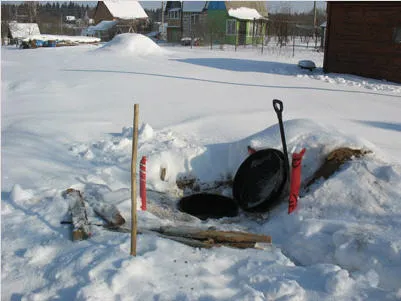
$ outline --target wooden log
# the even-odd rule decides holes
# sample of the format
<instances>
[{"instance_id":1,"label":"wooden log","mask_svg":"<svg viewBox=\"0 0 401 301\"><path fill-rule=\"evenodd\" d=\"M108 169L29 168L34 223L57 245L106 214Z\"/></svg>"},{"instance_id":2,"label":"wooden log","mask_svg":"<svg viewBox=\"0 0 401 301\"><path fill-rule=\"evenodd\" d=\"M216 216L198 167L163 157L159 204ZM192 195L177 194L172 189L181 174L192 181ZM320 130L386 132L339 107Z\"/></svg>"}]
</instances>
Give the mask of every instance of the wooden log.
<instances>
[{"instance_id":1,"label":"wooden log","mask_svg":"<svg viewBox=\"0 0 401 301\"><path fill-rule=\"evenodd\" d=\"M271 243L272 241L271 236L250 233L246 232L234 231L204 230L187 227L181 228L176 228L168 226L166 227L161 227L159 232L165 235L183 237L201 240L206 240L211 239L217 243L230 243L234 244L245 243L254 243L258 242Z\"/></svg>"},{"instance_id":2,"label":"wooden log","mask_svg":"<svg viewBox=\"0 0 401 301\"><path fill-rule=\"evenodd\" d=\"M83 192L76 190L88 205L92 208L96 215L103 219L106 223L105 227L117 227L122 226L125 222L125 220L115 205L106 203L102 194L94 190L91 190Z\"/></svg>"},{"instance_id":3,"label":"wooden log","mask_svg":"<svg viewBox=\"0 0 401 301\"><path fill-rule=\"evenodd\" d=\"M267 244L271 244L272 240L271 236L250 233L246 232L234 231L204 230L189 227L177 228L169 226L168 227L164 227L148 229L138 229L138 234L152 234L179 242L191 246L191 247L206 248L225 246L243 249L248 248L259 248L257 243ZM130 229L123 227L117 227L109 230L120 232L129 233Z\"/></svg>"},{"instance_id":4,"label":"wooden log","mask_svg":"<svg viewBox=\"0 0 401 301\"><path fill-rule=\"evenodd\" d=\"M99 205L92 206L93 209L96 214L100 217L107 223L106 227L117 227L122 226L125 222L125 220L115 205L101 204L97 204Z\"/></svg>"},{"instance_id":5,"label":"wooden log","mask_svg":"<svg viewBox=\"0 0 401 301\"><path fill-rule=\"evenodd\" d=\"M110 204L106 203L104 199L102 194L93 191L88 193L82 193L85 200L92 208L96 215L97 215L105 221L107 225L106 226L112 227L116 227L121 226L125 223L125 219L122 216L118 209L114 204Z\"/></svg>"},{"instance_id":6,"label":"wooden log","mask_svg":"<svg viewBox=\"0 0 401 301\"><path fill-rule=\"evenodd\" d=\"M71 214L71 218L73 227L72 232L72 240L74 241L88 239L91 235L91 231L86 209L86 206L81 194L78 190L71 189L67 189L63 194L64 198L70 201L69 210Z\"/></svg>"}]
</instances>

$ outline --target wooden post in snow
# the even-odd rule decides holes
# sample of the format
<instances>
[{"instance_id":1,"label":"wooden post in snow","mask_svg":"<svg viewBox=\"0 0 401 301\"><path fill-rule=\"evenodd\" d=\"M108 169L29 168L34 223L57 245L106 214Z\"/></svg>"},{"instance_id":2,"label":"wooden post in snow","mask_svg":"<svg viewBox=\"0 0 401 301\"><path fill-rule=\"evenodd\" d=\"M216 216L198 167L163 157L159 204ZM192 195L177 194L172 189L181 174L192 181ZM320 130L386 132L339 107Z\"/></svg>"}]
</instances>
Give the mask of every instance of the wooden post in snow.
<instances>
[{"instance_id":1,"label":"wooden post in snow","mask_svg":"<svg viewBox=\"0 0 401 301\"><path fill-rule=\"evenodd\" d=\"M136 213L137 205L136 174L137 156L138 134L138 125L139 105L135 103L134 108L133 134L132 139L132 150L131 173L131 217L132 221L131 230L131 250L130 255L136 256L137 229L137 217Z\"/></svg>"}]
</instances>

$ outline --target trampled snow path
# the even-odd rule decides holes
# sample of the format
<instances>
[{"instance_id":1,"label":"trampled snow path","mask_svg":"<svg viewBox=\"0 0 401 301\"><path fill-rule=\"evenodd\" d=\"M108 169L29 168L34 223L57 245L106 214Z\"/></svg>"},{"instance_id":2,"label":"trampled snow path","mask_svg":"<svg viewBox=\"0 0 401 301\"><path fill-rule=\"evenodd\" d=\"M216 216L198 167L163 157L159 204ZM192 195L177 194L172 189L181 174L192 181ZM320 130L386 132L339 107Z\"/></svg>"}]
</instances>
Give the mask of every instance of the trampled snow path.
<instances>
[{"instance_id":1,"label":"trampled snow path","mask_svg":"<svg viewBox=\"0 0 401 301\"><path fill-rule=\"evenodd\" d=\"M174 47L165 55L139 57L132 53L94 51L95 45L69 48L19 50L9 47L2 49L2 300L325 300L396 300L401 298L401 249L400 230L401 169L399 164L401 100L400 85L346 75L324 75L321 71L322 54L305 51L292 58L287 53L269 49L262 55L250 49L241 49L235 53L228 46L225 51ZM246 155L246 146L281 148L276 116L271 106L272 98L283 99L285 107L284 115L289 151L295 146L307 148L303 169L304 181L311 175L328 152L338 146L364 147L374 153L346 164L328 181L315 183L309 191L304 191L296 213L288 217L285 203L266 215L254 216L242 212L237 218L205 221L189 220L195 226L243 230L273 235L273 245L265 250L237 250L226 248L199 250L151 235L138 235L138 257L129 256L130 240L127 234L110 232L94 227L91 240L75 243L69 241L70 229L59 222L67 218L68 205L60 193L68 187L96 191L112 204L117 205L130 224L130 167L132 103L139 102L142 128L139 153L148 157L149 198L149 212L138 212L140 226L178 224L187 221L173 209L180 192L175 185L176 176L192 174L209 183L232 176ZM319 69L312 73L296 68L299 59L313 59ZM160 165L168 168L167 181L159 180ZM230 188L220 191L230 196Z\"/></svg>"}]
</instances>

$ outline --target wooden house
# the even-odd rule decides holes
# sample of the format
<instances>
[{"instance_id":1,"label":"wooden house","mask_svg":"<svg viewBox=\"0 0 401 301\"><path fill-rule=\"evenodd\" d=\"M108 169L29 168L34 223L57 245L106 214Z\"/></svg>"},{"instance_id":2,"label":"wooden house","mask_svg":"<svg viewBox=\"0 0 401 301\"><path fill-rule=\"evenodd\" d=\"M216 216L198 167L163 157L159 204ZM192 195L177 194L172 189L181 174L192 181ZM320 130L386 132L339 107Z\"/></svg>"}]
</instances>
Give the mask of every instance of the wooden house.
<instances>
[{"instance_id":1,"label":"wooden house","mask_svg":"<svg viewBox=\"0 0 401 301\"><path fill-rule=\"evenodd\" d=\"M268 14L265 2L261 1L167 1L165 9L165 17L168 24L167 31L167 40L170 42L178 42L181 38L190 37L202 37L207 40L214 40L212 42L243 45L261 41L265 33L266 23Z\"/></svg>"},{"instance_id":2,"label":"wooden house","mask_svg":"<svg viewBox=\"0 0 401 301\"><path fill-rule=\"evenodd\" d=\"M371 78L382 79L401 83L401 2L397 1L391 2L384 1L360 2L340 2L334 1L327 4L327 34L325 44L324 62L323 67L325 72L346 73L358 75Z\"/></svg>"},{"instance_id":3,"label":"wooden house","mask_svg":"<svg viewBox=\"0 0 401 301\"><path fill-rule=\"evenodd\" d=\"M266 25L268 14L265 1L210 1L207 9L208 18L207 22L208 24L209 32L214 33L215 37L213 38L214 42L218 42L228 44L243 45L255 43L260 43L264 36L266 31Z\"/></svg>"},{"instance_id":4,"label":"wooden house","mask_svg":"<svg viewBox=\"0 0 401 301\"><path fill-rule=\"evenodd\" d=\"M208 1L184 1L183 4L183 25L182 23L183 29L183 37L199 37L202 33L204 29L205 24L207 15L207 9Z\"/></svg>"},{"instance_id":5,"label":"wooden house","mask_svg":"<svg viewBox=\"0 0 401 301\"><path fill-rule=\"evenodd\" d=\"M93 19L94 19L95 26L103 21L115 21L115 26L107 29L107 35L103 33L103 35L108 37L108 39L113 38L115 34L130 32L135 32L142 33L148 21L148 17L146 13L138 1L123 0L125 1L99 1L96 8Z\"/></svg>"},{"instance_id":6,"label":"wooden house","mask_svg":"<svg viewBox=\"0 0 401 301\"><path fill-rule=\"evenodd\" d=\"M164 11L165 16L165 20L167 24L167 42L179 42L183 35L183 29L182 22L183 24L182 11L182 2L178 1L167 1Z\"/></svg>"},{"instance_id":7,"label":"wooden house","mask_svg":"<svg viewBox=\"0 0 401 301\"><path fill-rule=\"evenodd\" d=\"M166 18L168 26L167 27L167 40L170 42L177 42L183 38L198 37L202 32L205 21L208 1L168 1L166 5Z\"/></svg>"}]
</instances>

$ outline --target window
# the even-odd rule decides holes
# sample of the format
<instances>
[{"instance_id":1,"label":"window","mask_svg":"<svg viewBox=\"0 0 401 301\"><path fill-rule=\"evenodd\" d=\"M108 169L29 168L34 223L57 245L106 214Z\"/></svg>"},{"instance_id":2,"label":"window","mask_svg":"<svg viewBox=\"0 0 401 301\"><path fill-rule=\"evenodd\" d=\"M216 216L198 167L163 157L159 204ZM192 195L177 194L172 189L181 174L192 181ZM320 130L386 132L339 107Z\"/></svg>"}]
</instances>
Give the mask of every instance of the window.
<instances>
[{"instance_id":1,"label":"window","mask_svg":"<svg viewBox=\"0 0 401 301\"><path fill-rule=\"evenodd\" d=\"M169 18L172 19L180 19L180 11L177 9L172 9L174 10L170 10L168 14Z\"/></svg>"},{"instance_id":2,"label":"window","mask_svg":"<svg viewBox=\"0 0 401 301\"><path fill-rule=\"evenodd\" d=\"M229 35L235 35L236 33L236 20L227 20L226 23L226 34Z\"/></svg>"},{"instance_id":3,"label":"window","mask_svg":"<svg viewBox=\"0 0 401 301\"><path fill-rule=\"evenodd\" d=\"M191 24L198 24L199 22L199 14L195 14L191 15Z\"/></svg>"},{"instance_id":4,"label":"window","mask_svg":"<svg viewBox=\"0 0 401 301\"><path fill-rule=\"evenodd\" d=\"M401 44L401 27L396 27L395 29L394 27L394 32L393 39L395 43L400 44Z\"/></svg>"}]
</instances>

